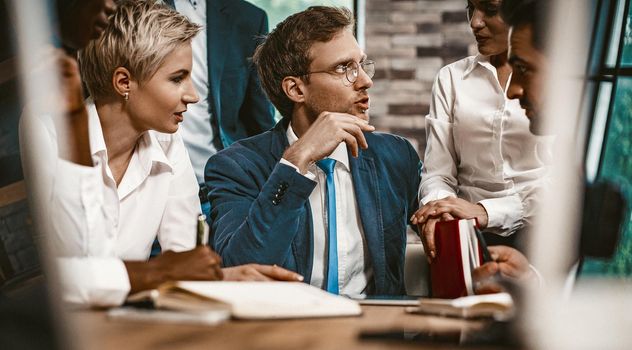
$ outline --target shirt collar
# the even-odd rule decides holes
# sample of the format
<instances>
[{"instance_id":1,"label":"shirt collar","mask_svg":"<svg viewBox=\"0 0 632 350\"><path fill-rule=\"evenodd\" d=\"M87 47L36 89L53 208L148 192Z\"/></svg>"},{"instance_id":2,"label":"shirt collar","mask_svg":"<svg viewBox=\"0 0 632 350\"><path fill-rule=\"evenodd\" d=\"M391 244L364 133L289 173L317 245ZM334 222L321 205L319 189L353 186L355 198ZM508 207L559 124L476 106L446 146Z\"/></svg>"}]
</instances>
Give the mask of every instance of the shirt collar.
<instances>
[{"instance_id":1,"label":"shirt collar","mask_svg":"<svg viewBox=\"0 0 632 350\"><path fill-rule=\"evenodd\" d=\"M171 171L173 171L173 167L160 144L158 138L163 136L168 137L171 135L165 135L149 131L142 134L138 142L135 152L138 156L141 165L147 174L150 172L154 162L164 164ZM107 164L108 160L107 149L104 139L103 132L96 107L92 99L89 98L86 102L86 106L88 110L90 147L93 160L101 160Z\"/></svg>"},{"instance_id":2,"label":"shirt collar","mask_svg":"<svg viewBox=\"0 0 632 350\"><path fill-rule=\"evenodd\" d=\"M489 61L489 57L483 55L479 53L475 56L473 58L463 73L463 79L465 79L474 69L480 65L488 69L490 65Z\"/></svg>"},{"instance_id":3,"label":"shirt collar","mask_svg":"<svg viewBox=\"0 0 632 350\"><path fill-rule=\"evenodd\" d=\"M330 158L336 160L336 162L343 165L347 171L350 171L350 168L348 156L346 144L345 142L341 142L327 158ZM294 132L291 123L288 126L286 133L289 145L291 145L298 140L297 136Z\"/></svg>"}]
</instances>

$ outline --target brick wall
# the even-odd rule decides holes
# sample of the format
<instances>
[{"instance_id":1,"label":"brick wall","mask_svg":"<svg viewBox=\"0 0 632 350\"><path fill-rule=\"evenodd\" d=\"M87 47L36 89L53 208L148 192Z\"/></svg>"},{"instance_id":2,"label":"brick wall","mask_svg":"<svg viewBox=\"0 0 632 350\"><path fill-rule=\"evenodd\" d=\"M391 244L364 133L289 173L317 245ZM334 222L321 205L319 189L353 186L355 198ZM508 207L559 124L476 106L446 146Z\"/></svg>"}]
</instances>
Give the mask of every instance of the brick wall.
<instances>
[{"instance_id":1,"label":"brick wall","mask_svg":"<svg viewBox=\"0 0 632 350\"><path fill-rule=\"evenodd\" d=\"M366 0L366 12L365 39L367 55L376 61L376 73L374 79L374 86L371 91L371 121L379 130L398 134L409 139L423 157L425 145L424 117L428 112L431 91L434 78L440 68L445 65L476 52L476 47L466 19L465 10L466 0Z\"/></svg>"}]
</instances>

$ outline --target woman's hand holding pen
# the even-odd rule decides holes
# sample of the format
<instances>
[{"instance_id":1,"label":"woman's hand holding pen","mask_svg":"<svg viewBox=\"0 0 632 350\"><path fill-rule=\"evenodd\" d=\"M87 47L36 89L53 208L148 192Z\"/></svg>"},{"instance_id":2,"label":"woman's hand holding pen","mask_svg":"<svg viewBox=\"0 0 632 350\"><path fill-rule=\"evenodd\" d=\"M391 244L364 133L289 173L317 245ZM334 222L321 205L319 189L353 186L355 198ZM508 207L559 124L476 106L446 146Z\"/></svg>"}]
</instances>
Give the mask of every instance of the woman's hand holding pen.
<instances>
[{"instance_id":1,"label":"woman's hand holding pen","mask_svg":"<svg viewBox=\"0 0 632 350\"><path fill-rule=\"evenodd\" d=\"M124 261L127 270L131 286L131 293L149 289L155 289L161 284L168 281L187 280L223 280L223 273L221 267L221 258L207 246L199 246L189 251L179 252L167 251L152 259L147 262L143 261Z\"/></svg>"},{"instance_id":2,"label":"woman's hand holding pen","mask_svg":"<svg viewBox=\"0 0 632 350\"><path fill-rule=\"evenodd\" d=\"M232 267L225 267L221 269L224 281L303 281L303 276L275 265L246 264ZM197 221L196 245L199 247L204 246L208 243L209 228L206 222L206 215L200 214Z\"/></svg>"},{"instance_id":3,"label":"woman's hand holding pen","mask_svg":"<svg viewBox=\"0 0 632 350\"><path fill-rule=\"evenodd\" d=\"M476 218L480 228L487 228L488 220L488 216L484 207L479 204L474 204L462 199L453 197L446 198L429 202L417 210L410 219L412 224L418 225L420 229L420 236L429 262L436 257L436 249L434 239L434 230L437 222L451 220L455 218L464 219Z\"/></svg>"}]
</instances>

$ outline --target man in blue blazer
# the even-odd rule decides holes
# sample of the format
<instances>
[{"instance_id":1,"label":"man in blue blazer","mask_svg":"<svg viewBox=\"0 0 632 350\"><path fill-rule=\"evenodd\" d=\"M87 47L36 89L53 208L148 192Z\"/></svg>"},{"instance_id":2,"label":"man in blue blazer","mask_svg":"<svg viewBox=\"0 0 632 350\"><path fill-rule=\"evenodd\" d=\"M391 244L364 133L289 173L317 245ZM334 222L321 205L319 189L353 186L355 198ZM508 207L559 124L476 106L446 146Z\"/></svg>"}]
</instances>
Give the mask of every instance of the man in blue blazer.
<instances>
[{"instance_id":1,"label":"man in blue blazer","mask_svg":"<svg viewBox=\"0 0 632 350\"><path fill-rule=\"evenodd\" d=\"M274 109L261 88L258 76L251 59L260 38L268 32L268 21L266 12L243 0L166 0L165 2L205 28L192 42L194 61L192 76L197 91L203 97L198 104L190 106L181 125L181 132L200 185L204 183L204 167L209 157L236 141L271 129L274 125ZM201 195L202 202L206 202L206 192Z\"/></svg>"},{"instance_id":2,"label":"man in blue blazer","mask_svg":"<svg viewBox=\"0 0 632 350\"><path fill-rule=\"evenodd\" d=\"M353 15L346 9L318 6L291 16L281 23L258 48L254 58L265 90L284 118L273 130L238 142L210 158L205 170L206 185L210 188L211 218L215 246L226 266L255 262L283 266L304 276L306 282L334 293L347 294L405 294L403 271L408 218L418 207L416 195L419 182L419 158L412 146L404 138L376 132L368 121L369 98L367 90L373 85L374 63L366 58L353 36Z\"/></svg>"}]
</instances>

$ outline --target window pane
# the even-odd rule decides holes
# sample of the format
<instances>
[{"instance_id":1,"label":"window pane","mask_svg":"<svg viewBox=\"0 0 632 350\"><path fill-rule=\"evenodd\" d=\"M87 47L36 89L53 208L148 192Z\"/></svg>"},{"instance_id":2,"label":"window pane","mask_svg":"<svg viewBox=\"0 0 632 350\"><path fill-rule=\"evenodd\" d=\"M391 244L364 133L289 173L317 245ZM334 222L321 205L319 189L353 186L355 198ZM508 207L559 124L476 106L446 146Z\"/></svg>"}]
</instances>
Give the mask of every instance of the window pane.
<instances>
[{"instance_id":1,"label":"window pane","mask_svg":"<svg viewBox=\"0 0 632 350\"><path fill-rule=\"evenodd\" d=\"M626 17L626 22L623 28L624 32L624 39L623 37L624 42L621 63L622 66L628 65L632 65L632 6L629 6L628 13Z\"/></svg>"},{"instance_id":2,"label":"window pane","mask_svg":"<svg viewBox=\"0 0 632 350\"><path fill-rule=\"evenodd\" d=\"M620 36L623 24L623 18L625 7L625 0L618 0L614 23L613 24L612 34L608 54L605 63L607 67L612 67L615 65L619 48ZM629 17L626 18L626 24L629 23ZM628 32L626 29L626 39L628 36Z\"/></svg>"},{"instance_id":3,"label":"window pane","mask_svg":"<svg viewBox=\"0 0 632 350\"><path fill-rule=\"evenodd\" d=\"M271 30L280 22L293 13L299 12L311 6L319 5L334 6L338 7L343 6L353 10L354 6L354 0L247 0L250 2L263 9L267 12L269 20L269 28Z\"/></svg>"},{"instance_id":4,"label":"window pane","mask_svg":"<svg viewBox=\"0 0 632 350\"><path fill-rule=\"evenodd\" d=\"M599 93L594 113L594 117L591 129L589 144L586 157L586 176L589 182L593 182L597 174L605 133L606 126L612 91L612 83L608 82L605 82L600 85Z\"/></svg>"},{"instance_id":5,"label":"window pane","mask_svg":"<svg viewBox=\"0 0 632 350\"><path fill-rule=\"evenodd\" d=\"M617 84L613 112L608 123L607 133L605 137L605 150L600 169L600 179L607 179L619 185L623 191L628 203L632 204L632 82L632 78L620 78ZM626 276L632 276L632 223L629 211L626 215L620 244L614 257L611 261L587 261L582 272L592 274L600 274Z\"/></svg>"}]
</instances>

